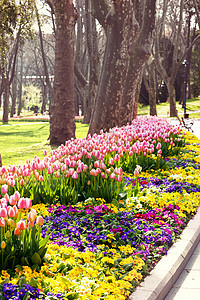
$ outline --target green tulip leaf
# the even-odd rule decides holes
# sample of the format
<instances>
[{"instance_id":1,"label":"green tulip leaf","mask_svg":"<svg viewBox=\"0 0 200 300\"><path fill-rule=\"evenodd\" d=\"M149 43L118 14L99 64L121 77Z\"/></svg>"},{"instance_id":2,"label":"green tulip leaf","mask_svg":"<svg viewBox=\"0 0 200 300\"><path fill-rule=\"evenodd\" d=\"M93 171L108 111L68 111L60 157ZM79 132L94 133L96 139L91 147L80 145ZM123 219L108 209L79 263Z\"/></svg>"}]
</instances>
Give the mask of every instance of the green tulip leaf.
<instances>
[{"instance_id":1,"label":"green tulip leaf","mask_svg":"<svg viewBox=\"0 0 200 300\"><path fill-rule=\"evenodd\" d=\"M33 264L37 265L41 265L41 261L42 263L41 258L39 254L35 252L31 259L33 263Z\"/></svg>"}]
</instances>

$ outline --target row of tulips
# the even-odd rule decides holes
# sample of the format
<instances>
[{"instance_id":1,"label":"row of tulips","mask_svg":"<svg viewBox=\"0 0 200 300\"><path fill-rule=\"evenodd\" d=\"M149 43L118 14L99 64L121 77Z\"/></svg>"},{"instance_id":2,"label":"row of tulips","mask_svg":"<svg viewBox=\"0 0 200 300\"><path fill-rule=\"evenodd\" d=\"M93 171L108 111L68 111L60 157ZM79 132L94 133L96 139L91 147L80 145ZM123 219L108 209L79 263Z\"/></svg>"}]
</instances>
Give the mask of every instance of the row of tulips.
<instances>
[{"instance_id":1,"label":"row of tulips","mask_svg":"<svg viewBox=\"0 0 200 300\"><path fill-rule=\"evenodd\" d=\"M49 156L44 150L44 159L40 159L36 156L32 161L27 160L26 164L19 166L0 167L0 184L9 186L9 194L19 191L22 197L30 198L34 204L42 202L47 203L52 203L58 201L62 204L74 204L90 197L103 197L108 203L114 199L118 200L121 196L124 190L123 175L123 171L134 172L136 165L142 166L143 170L150 168L156 169L166 165L163 156L176 154L180 151L180 147L185 142L181 135L181 129L173 127L166 120L155 117L150 117L146 118L138 118L129 125L120 128L116 127L105 133L103 132L99 135L90 136L86 139L71 139L56 149L51 151Z\"/></svg>"},{"instance_id":2,"label":"row of tulips","mask_svg":"<svg viewBox=\"0 0 200 300\"><path fill-rule=\"evenodd\" d=\"M24 198L20 196L19 192L15 192L14 194L10 196L7 194L8 190L8 186L4 184L1 188L1 191L4 195L0 202L0 257L1 261L0 266L0 270L9 269L13 271L17 265L29 265L34 266L41 265L44 256L46 252L46 245L48 240L47 236L44 240L41 236L41 227L43 224L43 220L42 216L37 216L37 212L32 206L32 201L28 198Z\"/></svg>"}]
</instances>

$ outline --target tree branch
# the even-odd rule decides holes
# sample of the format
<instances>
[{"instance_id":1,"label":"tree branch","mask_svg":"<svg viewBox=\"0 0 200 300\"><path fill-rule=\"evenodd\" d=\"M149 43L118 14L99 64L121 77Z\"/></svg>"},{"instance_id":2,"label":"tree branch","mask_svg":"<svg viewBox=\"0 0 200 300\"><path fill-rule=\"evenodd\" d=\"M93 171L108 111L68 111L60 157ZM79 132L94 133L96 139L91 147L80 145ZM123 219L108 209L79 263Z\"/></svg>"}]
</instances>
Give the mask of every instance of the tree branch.
<instances>
[{"instance_id":1,"label":"tree branch","mask_svg":"<svg viewBox=\"0 0 200 300\"><path fill-rule=\"evenodd\" d=\"M91 0L92 2L92 8L94 17L95 17L105 30L106 30L107 24L107 16L109 13L111 8L108 2L108 0ZM90 0L85 0L88 1Z\"/></svg>"}]
</instances>

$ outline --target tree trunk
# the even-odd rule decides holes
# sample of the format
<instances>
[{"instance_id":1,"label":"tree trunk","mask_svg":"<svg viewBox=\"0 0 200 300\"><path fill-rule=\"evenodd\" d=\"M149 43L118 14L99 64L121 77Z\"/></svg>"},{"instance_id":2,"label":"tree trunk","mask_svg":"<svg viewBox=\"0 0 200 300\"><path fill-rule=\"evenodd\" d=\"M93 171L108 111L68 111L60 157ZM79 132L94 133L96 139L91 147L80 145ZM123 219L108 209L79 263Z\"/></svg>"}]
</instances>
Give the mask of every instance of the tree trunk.
<instances>
[{"instance_id":1,"label":"tree trunk","mask_svg":"<svg viewBox=\"0 0 200 300\"><path fill-rule=\"evenodd\" d=\"M43 96L42 105L41 112L42 114L46 112L46 108L47 98L47 87L46 82L43 82L43 89L42 98Z\"/></svg>"},{"instance_id":2,"label":"tree trunk","mask_svg":"<svg viewBox=\"0 0 200 300\"><path fill-rule=\"evenodd\" d=\"M134 41L133 49L131 55L131 60L129 68L124 91L123 100L120 119L120 124L121 126L132 121L133 118L136 118L137 114L137 108L139 97L138 93L139 93L141 85L144 66L149 57L151 53L152 44L154 27L155 27L155 0L149 0L144 2L143 12L141 17L142 19L139 37Z\"/></svg>"},{"instance_id":3,"label":"tree trunk","mask_svg":"<svg viewBox=\"0 0 200 300\"><path fill-rule=\"evenodd\" d=\"M121 126L131 121L137 114L137 108L143 68L146 61L151 53L152 40L155 23L155 0L135 1L116 0L108 11L108 1L93 0L93 3L96 8L95 14L99 21L106 30L107 36L106 48L103 63L95 105L93 110L92 117L90 124L89 133L93 134L100 131L100 129L107 130L112 127L117 126Z\"/></svg>"},{"instance_id":4,"label":"tree trunk","mask_svg":"<svg viewBox=\"0 0 200 300\"><path fill-rule=\"evenodd\" d=\"M12 103L11 108L10 117L13 117L15 113L16 107L17 91L17 77L16 73L15 73L12 84Z\"/></svg>"},{"instance_id":5,"label":"tree trunk","mask_svg":"<svg viewBox=\"0 0 200 300\"><path fill-rule=\"evenodd\" d=\"M23 77L23 49L21 50L20 61L21 65L20 66L20 74L19 78L20 78L19 84L18 99L18 110L17 115L20 116L22 108L22 93Z\"/></svg>"},{"instance_id":6,"label":"tree trunk","mask_svg":"<svg viewBox=\"0 0 200 300\"><path fill-rule=\"evenodd\" d=\"M36 3L34 3L35 10L36 14L38 27L41 50L43 65L45 77L44 82L44 92L46 93L43 97L43 101L46 97L47 100L47 86L49 91L50 104L51 106L52 93L53 95L51 83L49 76L49 73L47 64L46 55L44 49L43 37L41 28L41 24L39 15ZM46 110L46 99L44 104L43 102L42 106L43 112L47 111Z\"/></svg>"},{"instance_id":7,"label":"tree trunk","mask_svg":"<svg viewBox=\"0 0 200 300\"><path fill-rule=\"evenodd\" d=\"M60 0L58 1L54 0L53 3L56 22L56 38L55 61L54 93L50 111L50 143L53 145L58 145L63 144L67 140L75 137L75 118L74 95L74 48L75 26L77 16L72 1L68 0Z\"/></svg>"},{"instance_id":8,"label":"tree trunk","mask_svg":"<svg viewBox=\"0 0 200 300\"><path fill-rule=\"evenodd\" d=\"M3 80L4 80L4 98L3 113L3 123L7 123L8 121L9 105L9 79L5 77Z\"/></svg>"},{"instance_id":9,"label":"tree trunk","mask_svg":"<svg viewBox=\"0 0 200 300\"><path fill-rule=\"evenodd\" d=\"M146 71L148 72L148 76L149 80L148 81L145 72L143 77L144 79L144 83L149 96L150 116L151 115L157 115L156 104L156 82L155 65L153 61L151 64L146 66Z\"/></svg>"},{"instance_id":10,"label":"tree trunk","mask_svg":"<svg viewBox=\"0 0 200 300\"><path fill-rule=\"evenodd\" d=\"M166 82L167 87L169 95L170 107L170 117L177 117L176 101L176 94L174 84L174 82L170 81L168 82Z\"/></svg>"},{"instance_id":11,"label":"tree trunk","mask_svg":"<svg viewBox=\"0 0 200 300\"><path fill-rule=\"evenodd\" d=\"M134 98L132 98L132 100L134 99L133 103L132 112L133 112L132 119L131 118L130 122L137 117L138 107L139 99L140 95L141 85L143 73L143 68L141 68L140 73L138 75L138 79L137 83L136 90L134 90ZM121 126L127 124L124 121L120 124Z\"/></svg>"},{"instance_id":12,"label":"tree trunk","mask_svg":"<svg viewBox=\"0 0 200 300\"><path fill-rule=\"evenodd\" d=\"M137 33L138 25L134 15L134 11L133 2L130 0L117 0L112 7L112 9L107 17L107 39L106 46L100 80L99 82L99 86L90 124L89 131L90 134L98 133L102 129L106 131L119 124L121 107L122 103L125 80L124 80L127 76L127 72L129 68L130 61L130 57L134 39Z\"/></svg>"},{"instance_id":13,"label":"tree trunk","mask_svg":"<svg viewBox=\"0 0 200 300\"><path fill-rule=\"evenodd\" d=\"M98 58L97 39L97 35L95 19L92 17L91 10L92 10L91 5L89 1L85 1L86 19L86 29L87 43L89 62L89 79L88 92L88 96L85 102L83 123L89 124L91 118L92 108L94 105L97 90L98 86Z\"/></svg>"}]
</instances>

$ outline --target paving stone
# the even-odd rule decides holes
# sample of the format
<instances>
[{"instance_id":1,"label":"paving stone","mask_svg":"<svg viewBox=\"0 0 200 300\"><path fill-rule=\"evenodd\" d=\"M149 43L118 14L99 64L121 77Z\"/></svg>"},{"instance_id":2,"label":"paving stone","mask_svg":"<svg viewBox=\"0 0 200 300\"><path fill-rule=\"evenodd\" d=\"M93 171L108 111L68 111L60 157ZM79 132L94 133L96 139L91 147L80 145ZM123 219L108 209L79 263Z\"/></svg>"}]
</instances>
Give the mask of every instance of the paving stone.
<instances>
[{"instance_id":1,"label":"paving stone","mask_svg":"<svg viewBox=\"0 0 200 300\"><path fill-rule=\"evenodd\" d=\"M185 289L173 288L164 300L186 300L190 299L195 300L199 300L200 298L200 289Z\"/></svg>"},{"instance_id":2,"label":"paving stone","mask_svg":"<svg viewBox=\"0 0 200 300\"><path fill-rule=\"evenodd\" d=\"M200 291L200 270L189 270L191 271L184 270L181 275L177 280L175 284L174 283L174 287L179 288L183 288L194 289L192 288L199 289Z\"/></svg>"}]
</instances>

